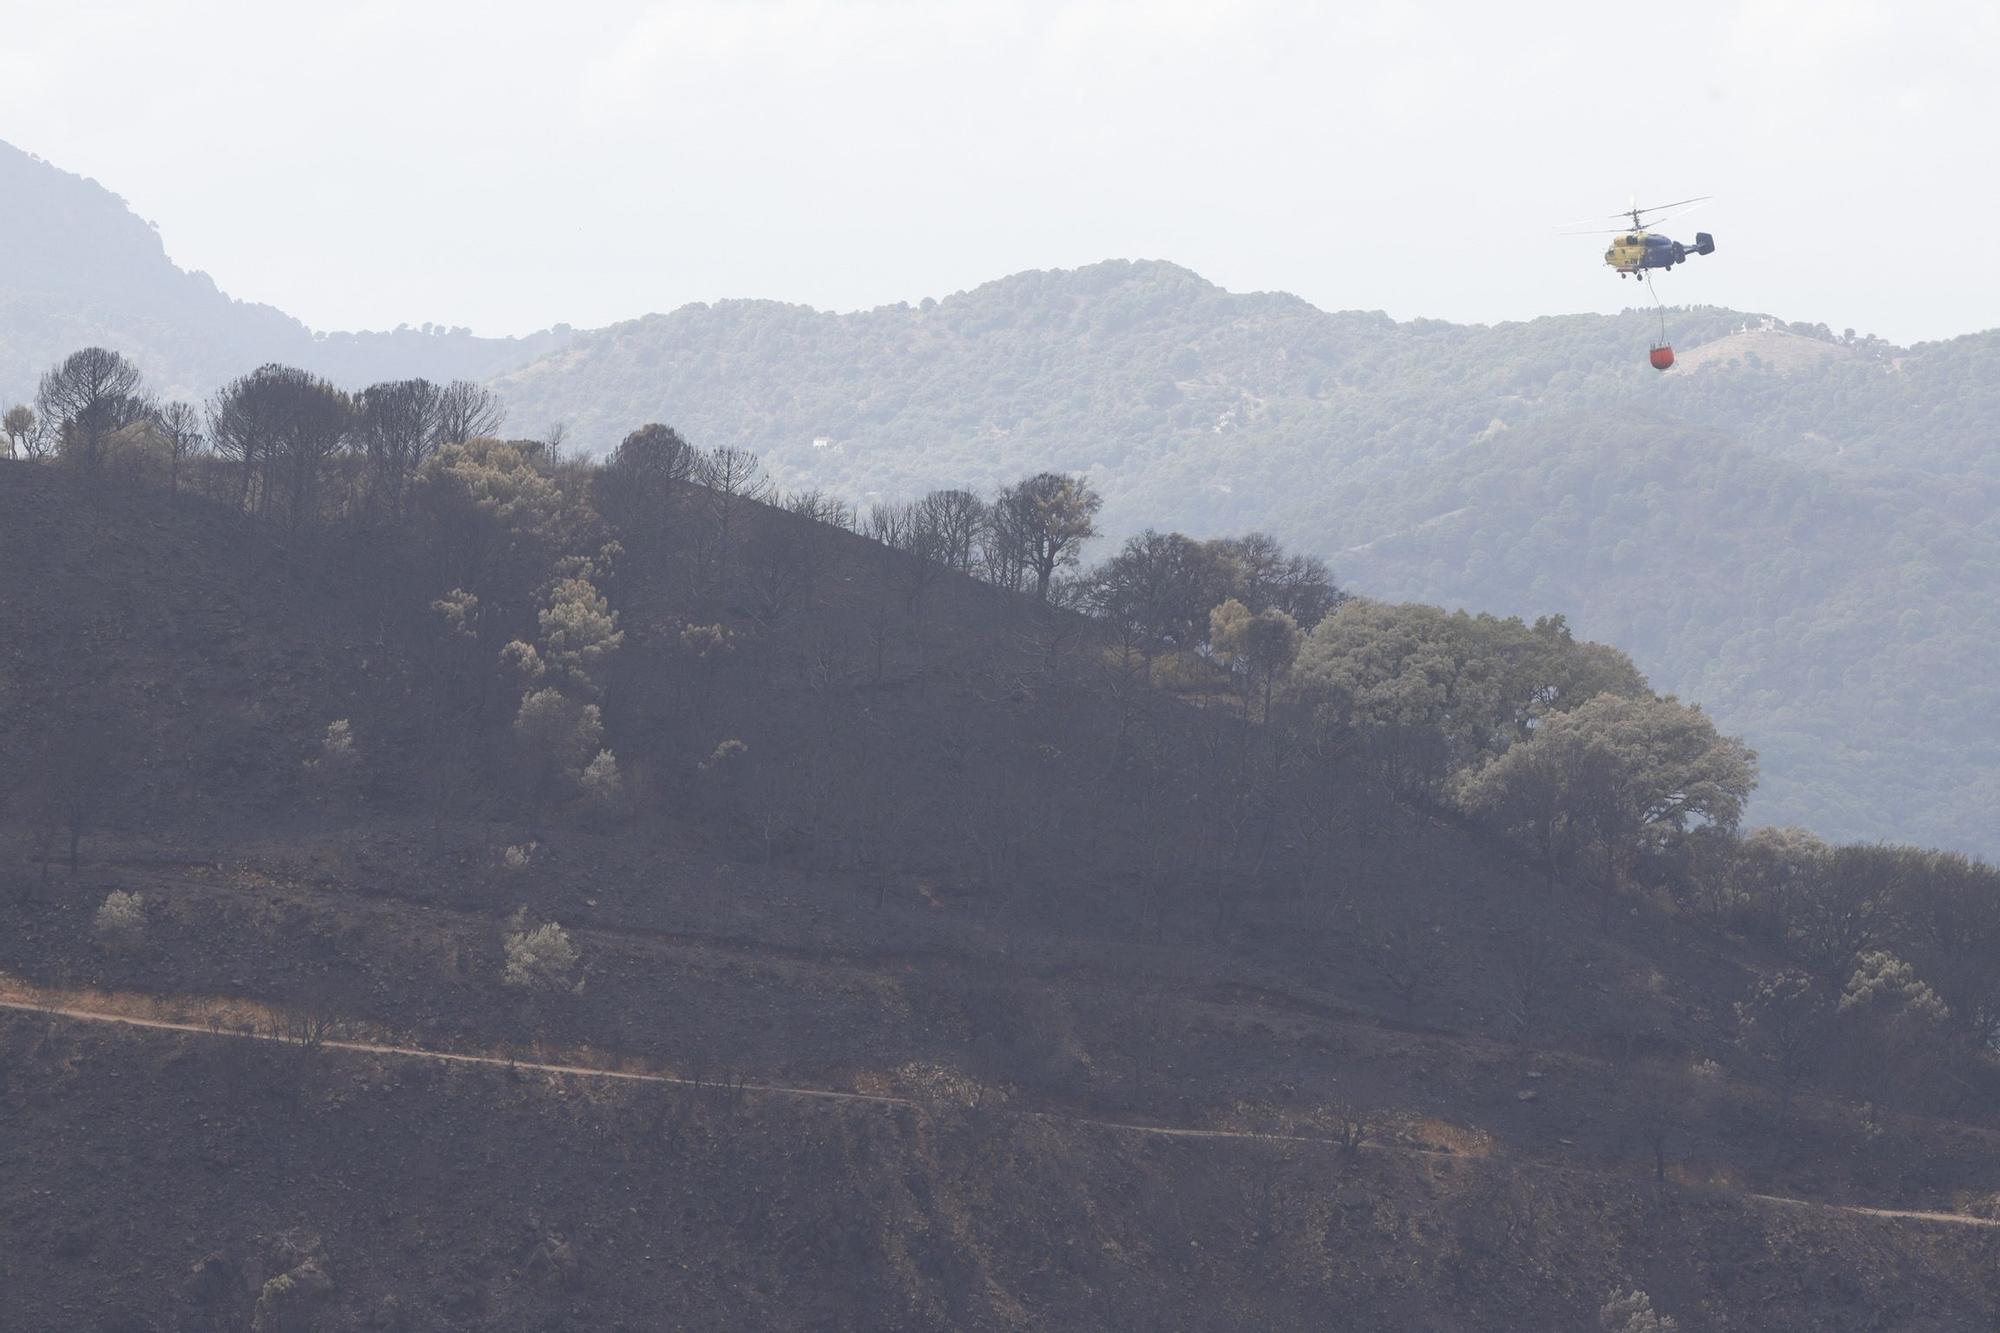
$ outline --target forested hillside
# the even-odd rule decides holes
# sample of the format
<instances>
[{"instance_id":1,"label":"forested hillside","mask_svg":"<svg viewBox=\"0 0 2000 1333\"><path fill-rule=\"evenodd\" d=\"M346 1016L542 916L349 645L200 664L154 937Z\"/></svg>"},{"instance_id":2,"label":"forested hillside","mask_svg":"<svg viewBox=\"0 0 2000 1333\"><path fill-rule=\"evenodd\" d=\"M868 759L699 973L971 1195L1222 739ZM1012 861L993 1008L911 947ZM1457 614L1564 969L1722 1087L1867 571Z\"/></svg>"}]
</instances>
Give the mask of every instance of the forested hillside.
<instances>
[{"instance_id":1,"label":"forested hillside","mask_svg":"<svg viewBox=\"0 0 2000 1333\"><path fill-rule=\"evenodd\" d=\"M123 353L144 365L156 387L172 396L200 399L234 376L272 360L304 366L355 388L375 379L421 374L443 379L484 377L560 345L557 332L516 339L474 338L467 329L424 328L378 333L317 333L279 309L229 298L206 274L185 272L169 260L159 234L105 187L0 142L0 370L0 400L10 404L31 399L39 372L77 347L95 344Z\"/></svg>"},{"instance_id":2,"label":"forested hillside","mask_svg":"<svg viewBox=\"0 0 2000 1333\"><path fill-rule=\"evenodd\" d=\"M938 485L989 484L1038 467L1086 472L1106 497L1101 526L1114 538L1152 524L1206 535L1257 527L1331 559L1344 582L1366 593L1526 614L1564 613L1581 632L1626 646L1658 685L1704 703L1766 756L1756 816L1841 836L1909 838L1991 851L2000 719L1990 662L2000 647L1993 588L2000 558L2000 332L1910 348L1724 310L1673 311L1668 322L1684 364L1662 376L1644 362L1655 315L1557 317L1489 328L1321 311L1289 295L1228 293L1170 264L1115 262L1072 272L1023 273L941 301L841 315L759 301L697 306L578 336L564 351L496 381L520 430L562 421L585 446L607 446L629 420L670 419L697 441L757 449L780 479L857 498L904 498Z\"/></svg>"}]
</instances>

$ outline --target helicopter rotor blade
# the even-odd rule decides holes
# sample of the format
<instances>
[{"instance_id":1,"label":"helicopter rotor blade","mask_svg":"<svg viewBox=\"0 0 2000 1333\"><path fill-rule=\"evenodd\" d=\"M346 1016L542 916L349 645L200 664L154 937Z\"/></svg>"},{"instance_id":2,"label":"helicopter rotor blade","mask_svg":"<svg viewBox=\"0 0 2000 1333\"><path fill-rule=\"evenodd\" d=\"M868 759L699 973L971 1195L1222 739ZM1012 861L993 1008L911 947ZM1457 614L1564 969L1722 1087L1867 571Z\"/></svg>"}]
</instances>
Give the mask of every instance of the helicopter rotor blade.
<instances>
[{"instance_id":1,"label":"helicopter rotor blade","mask_svg":"<svg viewBox=\"0 0 2000 1333\"><path fill-rule=\"evenodd\" d=\"M1634 228L1629 211L1618 214L1580 219L1559 225L1553 229L1561 234L1606 234L1631 232ZM1606 220L1622 220L1622 225L1608 228L1603 225Z\"/></svg>"},{"instance_id":2,"label":"helicopter rotor blade","mask_svg":"<svg viewBox=\"0 0 2000 1333\"><path fill-rule=\"evenodd\" d=\"M1553 229L1559 234L1569 235L1586 234L1616 234L1634 230L1635 214L1638 226L1642 229L1678 216L1712 200L1716 196L1699 196L1662 205L1644 206L1632 205L1608 215L1596 215L1557 225ZM1604 220L1622 221L1624 226L1608 229L1601 227Z\"/></svg>"},{"instance_id":3,"label":"helicopter rotor blade","mask_svg":"<svg viewBox=\"0 0 2000 1333\"><path fill-rule=\"evenodd\" d=\"M1554 225L1553 229L1559 232L1569 232L1575 230L1584 230L1592 232L1601 232L1611 230L1603 227L1603 222L1607 220L1624 220L1626 225L1618 230L1631 230L1631 209L1626 209L1610 215L1591 215Z\"/></svg>"},{"instance_id":4,"label":"helicopter rotor blade","mask_svg":"<svg viewBox=\"0 0 2000 1333\"><path fill-rule=\"evenodd\" d=\"M1712 200L1715 196L1699 196L1662 205L1635 208L1642 215L1657 212ZM1636 210L1629 209L1624 212L1628 214Z\"/></svg>"},{"instance_id":5,"label":"helicopter rotor blade","mask_svg":"<svg viewBox=\"0 0 2000 1333\"><path fill-rule=\"evenodd\" d=\"M1671 207L1671 211L1665 212L1659 216L1646 218L1646 225L1650 227L1666 223L1695 211L1704 206L1706 201L1693 201L1679 207L1663 206Z\"/></svg>"}]
</instances>

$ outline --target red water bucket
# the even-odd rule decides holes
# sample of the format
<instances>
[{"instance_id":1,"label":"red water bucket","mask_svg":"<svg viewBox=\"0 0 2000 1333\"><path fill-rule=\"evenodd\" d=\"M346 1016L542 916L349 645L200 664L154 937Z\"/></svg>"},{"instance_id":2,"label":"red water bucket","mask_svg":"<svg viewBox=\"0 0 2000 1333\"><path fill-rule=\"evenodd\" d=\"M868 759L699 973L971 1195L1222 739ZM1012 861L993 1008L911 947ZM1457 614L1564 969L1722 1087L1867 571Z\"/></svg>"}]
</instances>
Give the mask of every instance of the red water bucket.
<instances>
[{"instance_id":1,"label":"red water bucket","mask_svg":"<svg viewBox=\"0 0 2000 1333\"><path fill-rule=\"evenodd\" d=\"M1650 355L1650 363L1657 370L1664 371L1673 366L1675 360L1673 351L1670 345L1662 344L1652 348Z\"/></svg>"}]
</instances>

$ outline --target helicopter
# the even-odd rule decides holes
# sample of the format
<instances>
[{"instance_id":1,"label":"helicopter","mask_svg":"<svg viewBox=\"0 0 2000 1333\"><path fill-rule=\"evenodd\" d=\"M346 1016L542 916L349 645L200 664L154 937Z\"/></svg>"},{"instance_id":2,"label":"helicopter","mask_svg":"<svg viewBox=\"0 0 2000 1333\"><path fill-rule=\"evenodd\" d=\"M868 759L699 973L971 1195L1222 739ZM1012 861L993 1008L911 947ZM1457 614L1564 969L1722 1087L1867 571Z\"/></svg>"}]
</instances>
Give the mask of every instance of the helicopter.
<instances>
[{"instance_id":1,"label":"helicopter","mask_svg":"<svg viewBox=\"0 0 2000 1333\"><path fill-rule=\"evenodd\" d=\"M1651 288L1651 270L1668 271L1691 256L1713 254L1715 244L1710 233L1697 232L1692 247L1648 229L1649 223L1665 220L1650 215L1669 214L1667 210L1684 210L1707 201L1711 196L1701 196L1664 205L1641 207L1634 200L1628 208L1610 216L1615 219L1629 219L1629 225L1608 232L1613 238L1604 255L1605 262L1623 277L1633 276ZM1660 336L1649 352L1649 363L1656 369L1665 372L1675 364L1675 356L1666 332L1666 307L1653 292L1660 319ZM1598 218L1562 230L1575 235L1581 228L1599 233Z\"/></svg>"},{"instance_id":2,"label":"helicopter","mask_svg":"<svg viewBox=\"0 0 2000 1333\"><path fill-rule=\"evenodd\" d=\"M1614 238L1604 254L1605 263L1616 270L1622 279L1629 275L1637 277L1652 269L1668 270L1693 255L1710 255L1715 249L1712 235L1697 231L1693 245L1686 245L1661 234L1647 230L1647 215L1683 208L1706 201L1709 195L1658 206L1641 207L1636 204L1610 217L1630 219L1630 226L1609 232Z\"/></svg>"}]
</instances>

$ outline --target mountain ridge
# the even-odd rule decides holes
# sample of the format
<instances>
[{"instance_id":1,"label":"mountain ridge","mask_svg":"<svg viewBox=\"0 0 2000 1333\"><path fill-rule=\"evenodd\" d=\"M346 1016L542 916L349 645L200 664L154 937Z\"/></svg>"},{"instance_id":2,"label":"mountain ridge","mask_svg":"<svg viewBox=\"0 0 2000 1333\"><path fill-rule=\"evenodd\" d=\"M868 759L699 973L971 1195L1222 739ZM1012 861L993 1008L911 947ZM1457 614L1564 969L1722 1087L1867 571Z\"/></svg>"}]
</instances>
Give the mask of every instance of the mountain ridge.
<instances>
[{"instance_id":1,"label":"mountain ridge","mask_svg":"<svg viewBox=\"0 0 2000 1333\"><path fill-rule=\"evenodd\" d=\"M481 379L517 359L529 359L561 344L565 330L552 328L519 338L478 338L463 330L320 333L273 306L231 298L208 274L174 264L157 229L137 216L124 199L100 183L0 141L0 193L12 206L0 212L0 397L9 403L31 399L39 373L81 345L101 344L134 358L157 388L171 396L201 400L227 380L272 360L294 363L357 389L371 380L420 376Z\"/></svg>"}]
</instances>

